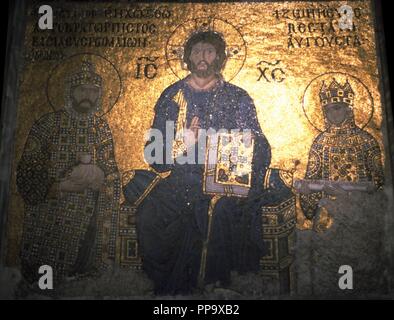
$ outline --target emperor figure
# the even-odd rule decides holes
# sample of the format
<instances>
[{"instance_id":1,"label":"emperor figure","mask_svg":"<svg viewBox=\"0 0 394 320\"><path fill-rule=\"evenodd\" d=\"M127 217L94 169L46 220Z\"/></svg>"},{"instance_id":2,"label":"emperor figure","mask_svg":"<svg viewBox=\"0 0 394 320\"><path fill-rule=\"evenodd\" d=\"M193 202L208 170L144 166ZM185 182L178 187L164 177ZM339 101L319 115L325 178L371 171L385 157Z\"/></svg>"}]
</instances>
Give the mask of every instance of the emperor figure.
<instances>
[{"instance_id":1,"label":"emperor figure","mask_svg":"<svg viewBox=\"0 0 394 320\"><path fill-rule=\"evenodd\" d=\"M224 286L229 285L231 278L231 271L246 272L259 270L259 261L264 252L262 236L261 206L269 200L263 186L265 175L270 163L271 155L270 147L260 128L253 101L246 91L224 80L221 73L226 61L226 44L221 34L213 31L199 31L192 34L185 43L183 60L190 72L188 76L165 89L155 106L155 115L152 128L164 134L169 123L175 123L176 132L186 129L184 139L178 140L175 133L174 143L168 141L169 137L165 135L161 152L164 155L172 154L176 161L154 161L150 166L158 173L171 172L167 178L161 180L146 197L139 207L137 217L137 226L140 254L143 260L143 269L154 282L156 294L189 294L201 284L215 283ZM251 163L251 180L245 179L251 185L247 197L240 197L236 193L220 197L210 194L205 188L207 173L204 163L200 161L183 163L176 160L194 148L198 151L200 147L199 134L202 129L249 130L254 140ZM222 169L220 178L224 181L229 178ZM132 197L130 188L125 188L125 197ZM152 138L147 144L147 148L156 141Z\"/></svg>"},{"instance_id":2,"label":"emperor figure","mask_svg":"<svg viewBox=\"0 0 394 320\"><path fill-rule=\"evenodd\" d=\"M93 272L109 266L115 253L116 226L120 191L120 181L114 155L114 148L111 131L107 122L97 115L102 109L102 99L104 87L102 77L96 73L91 62L84 60L77 70L65 79L65 106L58 111L46 114L35 122L29 133L17 170L17 188L25 203L25 214L21 250L22 271L25 278L33 283L38 277L39 266L48 265L53 268L53 276L57 284L65 278Z\"/></svg>"}]
</instances>

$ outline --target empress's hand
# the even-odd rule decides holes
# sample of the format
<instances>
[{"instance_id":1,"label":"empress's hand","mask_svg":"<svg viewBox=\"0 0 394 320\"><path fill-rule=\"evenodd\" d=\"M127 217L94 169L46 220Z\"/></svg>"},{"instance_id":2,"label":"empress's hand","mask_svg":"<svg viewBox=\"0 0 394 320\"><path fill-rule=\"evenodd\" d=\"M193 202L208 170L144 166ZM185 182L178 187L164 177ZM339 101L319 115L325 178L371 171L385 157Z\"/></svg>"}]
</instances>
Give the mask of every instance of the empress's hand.
<instances>
[{"instance_id":1,"label":"empress's hand","mask_svg":"<svg viewBox=\"0 0 394 320\"><path fill-rule=\"evenodd\" d=\"M333 217L328 212L327 208L322 206L318 210L317 214L314 221L314 225L313 227L316 232L322 232L326 231L331 228L332 224L333 226L334 221Z\"/></svg>"}]
</instances>

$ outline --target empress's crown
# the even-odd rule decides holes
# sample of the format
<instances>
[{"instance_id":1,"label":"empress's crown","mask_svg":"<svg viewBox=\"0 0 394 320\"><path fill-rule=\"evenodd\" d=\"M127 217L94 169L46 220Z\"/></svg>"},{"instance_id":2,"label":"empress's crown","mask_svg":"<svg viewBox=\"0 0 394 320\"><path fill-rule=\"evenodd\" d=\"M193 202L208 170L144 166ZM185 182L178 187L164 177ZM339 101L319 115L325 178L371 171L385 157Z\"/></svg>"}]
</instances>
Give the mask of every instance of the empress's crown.
<instances>
[{"instance_id":1,"label":"empress's crown","mask_svg":"<svg viewBox=\"0 0 394 320\"><path fill-rule=\"evenodd\" d=\"M94 65L90 62L85 60L82 63L80 71L77 72L73 74L71 74L68 80L70 82L71 86L74 86L86 84L91 84L99 86L103 85L102 84L102 80L101 76L96 73L95 72Z\"/></svg>"},{"instance_id":2,"label":"empress's crown","mask_svg":"<svg viewBox=\"0 0 394 320\"><path fill-rule=\"evenodd\" d=\"M328 87L326 85L324 81L320 92L320 97L321 105L324 106L330 103L334 103L343 102L349 105L349 106L353 106L354 98L354 92L352 89L348 80L346 82L342 87L333 77L333 80Z\"/></svg>"}]
</instances>

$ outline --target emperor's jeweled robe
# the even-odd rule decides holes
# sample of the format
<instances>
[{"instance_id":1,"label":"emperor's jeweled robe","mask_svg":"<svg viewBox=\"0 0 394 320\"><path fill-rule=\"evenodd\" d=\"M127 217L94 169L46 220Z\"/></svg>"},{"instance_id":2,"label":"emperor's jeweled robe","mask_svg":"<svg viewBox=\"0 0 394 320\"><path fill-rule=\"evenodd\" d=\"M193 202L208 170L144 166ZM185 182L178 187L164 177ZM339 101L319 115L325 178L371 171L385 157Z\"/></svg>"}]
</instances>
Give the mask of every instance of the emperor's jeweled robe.
<instances>
[{"instance_id":1,"label":"emperor's jeweled robe","mask_svg":"<svg viewBox=\"0 0 394 320\"><path fill-rule=\"evenodd\" d=\"M62 110L44 116L33 124L17 169L17 187L25 203L25 212L21 250L22 272L29 281L37 278L39 265L47 265L52 266L55 280L107 266L105 261L115 255L116 228L120 191L120 181L114 155L112 136L108 123L104 119L94 116L79 118L73 113ZM78 154L89 154L92 158L92 163L98 165L105 173L105 185L98 191L87 189L83 192L56 192L52 187L66 176L77 163Z\"/></svg>"}]
</instances>

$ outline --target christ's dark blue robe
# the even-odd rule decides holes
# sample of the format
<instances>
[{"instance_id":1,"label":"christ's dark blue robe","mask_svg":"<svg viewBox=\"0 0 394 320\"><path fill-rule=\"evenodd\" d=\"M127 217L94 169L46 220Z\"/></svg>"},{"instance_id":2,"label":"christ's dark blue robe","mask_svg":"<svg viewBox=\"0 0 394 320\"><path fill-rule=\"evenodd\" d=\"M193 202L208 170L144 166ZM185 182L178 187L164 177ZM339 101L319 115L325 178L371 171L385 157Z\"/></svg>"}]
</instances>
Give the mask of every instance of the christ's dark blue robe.
<instances>
[{"instance_id":1,"label":"christ's dark blue robe","mask_svg":"<svg viewBox=\"0 0 394 320\"><path fill-rule=\"evenodd\" d=\"M262 234L261 207L269 201L263 188L265 173L270 164L271 154L269 143L261 131L253 101L246 91L221 79L216 87L208 91L196 91L187 84L186 78L168 87L161 95L155 107L155 115L152 127L166 133L166 121L177 121L179 105L172 99L181 89L187 102L187 127L196 115L202 129L250 129L255 137L251 188L247 198L231 197L222 197L214 207L211 233L208 246L205 279L205 284L220 281L224 286L230 282L230 272L234 270L240 272L258 271L260 259L264 253ZM184 294L192 292L197 285L203 243L207 236L208 208L212 195L203 194L203 184L204 164L182 164L176 163L152 164L153 169L158 172L172 171L170 176L162 180L150 193L138 209L137 226L140 254L143 259L143 269L154 282L156 294ZM166 154L166 140L164 139L163 154Z\"/></svg>"}]
</instances>

